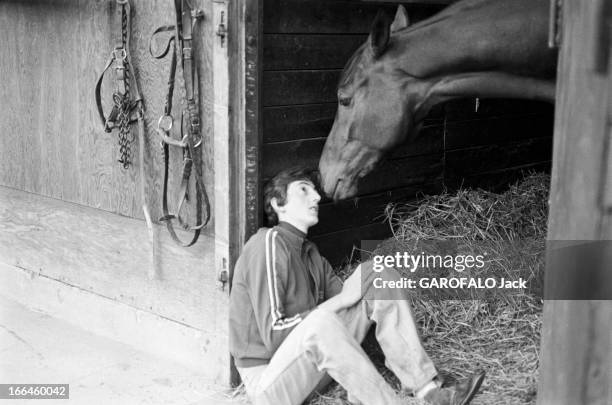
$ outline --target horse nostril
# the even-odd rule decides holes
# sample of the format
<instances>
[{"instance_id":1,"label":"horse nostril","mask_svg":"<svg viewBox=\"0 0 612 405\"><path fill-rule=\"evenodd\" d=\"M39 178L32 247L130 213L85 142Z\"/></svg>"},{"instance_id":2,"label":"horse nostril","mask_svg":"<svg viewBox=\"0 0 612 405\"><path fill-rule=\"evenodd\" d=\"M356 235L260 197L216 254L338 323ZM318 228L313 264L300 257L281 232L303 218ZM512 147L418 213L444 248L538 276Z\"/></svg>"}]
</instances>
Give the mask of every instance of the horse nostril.
<instances>
[{"instance_id":1,"label":"horse nostril","mask_svg":"<svg viewBox=\"0 0 612 405\"><path fill-rule=\"evenodd\" d=\"M339 185L341 183L342 179L343 178L339 178L336 182L336 184L335 184L331 194L331 197L334 198Z\"/></svg>"}]
</instances>

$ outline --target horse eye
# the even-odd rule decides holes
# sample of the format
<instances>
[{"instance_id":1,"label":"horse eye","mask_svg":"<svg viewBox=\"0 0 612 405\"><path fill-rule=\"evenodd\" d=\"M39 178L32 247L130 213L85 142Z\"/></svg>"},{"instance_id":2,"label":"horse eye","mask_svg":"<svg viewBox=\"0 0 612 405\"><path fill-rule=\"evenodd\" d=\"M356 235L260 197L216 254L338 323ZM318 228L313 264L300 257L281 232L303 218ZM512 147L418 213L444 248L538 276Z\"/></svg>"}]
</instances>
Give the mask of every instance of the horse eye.
<instances>
[{"instance_id":1,"label":"horse eye","mask_svg":"<svg viewBox=\"0 0 612 405\"><path fill-rule=\"evenodd\" d=\"M339 104L343 106L347 106L350 105L351 101L351 98L349 97L339 97Z\"/></svg>"}]
</instances>

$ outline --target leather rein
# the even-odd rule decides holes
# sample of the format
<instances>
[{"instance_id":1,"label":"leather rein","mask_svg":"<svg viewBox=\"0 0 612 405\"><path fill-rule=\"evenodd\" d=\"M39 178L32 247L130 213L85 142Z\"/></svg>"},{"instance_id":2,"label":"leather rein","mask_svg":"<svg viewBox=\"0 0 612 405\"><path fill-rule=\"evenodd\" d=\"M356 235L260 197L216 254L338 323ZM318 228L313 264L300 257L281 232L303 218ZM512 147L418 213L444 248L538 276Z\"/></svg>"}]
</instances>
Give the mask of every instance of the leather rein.
<instances>
[{"instance_id":1,"label":"leather rein","mask_svg":"<svg viewBox=\"0 0 612 405\"><path fill-rule=\"evenodd\" d=\"M203 11L193 8L190 0L174 0L176 13L176 24L171 26L162 26L155 30L151 37L150 46L150 54L157 59L162 59L172 50L171 64L163 115L158 119L157 132L161 140L164 162L164 172L162 204L163 215L159 220L166 223L167 228L173 240L178 244L185 247L193 245L197 240L202 229L210 221L210 205L206 189L203 181L202 140L197 89L198 79L196 67L192 33L198 22L203 16ZM183 152L183 168L176 214L170 213L167 200L169 165L169 146L180 147ZM174 119L172 115L172 103L177 64L180 58L183 73L186 107L181 116L181 140L177 139L171 136ZM181 218L180 213L185 201L189 200L188 187L192 172L194 173L196 193L196 224L190 226ZM157 55L152 52L152 42L157 33L174 31L174 36L169 39L164 51ZM175 219L185 229L193 232L191 240L184 242L177 236L173 223Z\"/></svg>"}]
</instances>

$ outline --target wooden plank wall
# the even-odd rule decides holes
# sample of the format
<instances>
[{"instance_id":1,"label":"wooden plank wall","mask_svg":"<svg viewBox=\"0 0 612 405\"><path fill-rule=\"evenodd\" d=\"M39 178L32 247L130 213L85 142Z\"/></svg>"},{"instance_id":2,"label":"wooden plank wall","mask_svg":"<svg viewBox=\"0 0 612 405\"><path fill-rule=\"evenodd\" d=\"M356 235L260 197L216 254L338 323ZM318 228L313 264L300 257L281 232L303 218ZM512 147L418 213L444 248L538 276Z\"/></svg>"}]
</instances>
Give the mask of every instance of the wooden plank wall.
<instances>
[{"instance_id":1,"label":"wooden plank wall","mask_svg":"<svg viewBox=\"0 0 612 405\"><path fill-rule=\"evenodd\" d=\"M376 171L362 180L359 198L335 204L323 200L320 212L320 224L313 228L312 235L324 254L334 263L339 263L350 254L353 245L359 246L361 239L379 239L389 234L389 227L380 221L385 204L391 201L411 199L418 193L438 193L446 185L452 188L461 183L497 187L515 178L522 168L548 168L550 163L552 120L552 107L536 103L495 100L481 100L478 112L474 112L474 100L460 100L441 106L432 111L415 143L400 148ZM327 135L332 125L336 109L336 87L340 72L351 54L365 39L377 11L382 7L390 15L394 15L397 4L376 2L297 0L263 0L263 69L260 94L262 130L261 178L264 182L281 169L298 164L316 167ZM439 4L412 4L403 1L413 22L427 17L444 7Z\"/></svg>"},{"instance_id":2,"label":"wooden plank wall","mask_svg":"<svg viewBox=\"0 0 612 405\"><path fill-rule=\"evenodd\" d=\"M206 379L227 384L229 356L227 345L227 292L218 287L215 269L215 238L204 235L192 249L184 249L173 243L167 232L160 232L155 276L151 278L151 250L142 221L83 206L0 186L0 295L33 309L67 321L93 333L134 346L144 351L188 365L204 375ZM182 239L188 236L179 230Z\"/></svg>"},{"instance_id":3,"label":"wooden plank wall","mask_svg":"<svg viewBox=\"0 0 612 405\"><path fill-rule=\"evenodd\" d=\"M64 202L0 186L0 263L4 263L100 296L138 308L201 330L219 333L225 328L214 330L209 327L211 322L224 322L221 316L226 295L217 289L213 251L214 239L207 236L201 237L194 249L184 249L173 243L167 232L159 233L158 262L155 277L149 278L151 263L150 246L141 221L120 216L83 206ZM186 238L185 232L179 231L179 236Z\"/></svg>"},{"instance_id":4,"label":"wooden plank wall","mask_svg":"<svg viewBox=\"0 0 612 405\"><path fill-rule=\"evenodd\" d=\"M118 162L119 150L116 132L105 133L99 121L94 100L94 87L120 32L116 0L35 0L23 2L11 1L0 3L0 23L3 27L0 36L4 49L0 64L0 93L3 103L0 114L3 135L0 139L0 185L137 218L143 218L140 200L140 186L137 135L132 147L134 165L125 171ZM165 0L132 0L132 58L146 108L146 122L145 169L150 210L154 219L162 216L160 207L163 170L161 149L155 129L163 109L170 59L156 60L149 55L149 38L155 27L174 23L173 3ZM200 96L202 122L205 182L212 200L213 180L212 148L213 78L211 52L200 52L198 58L201 91ZM182 151L172 150L171 157L169 195L174 196L179 186L182 166ZM215 37L211 17L201 24L202 35L195 35L198 47L210 50ZM174 128L179 131L183 91L180 78L175 91L173 111L176 118ZM102 88L107 114L114 85L114 73L110 70ZM206 15L210 16L212 5L210 1L198 0ZM194 210L188 207L186 211L188 218L193 218ZM177 77L183 75L179 67Z\"/></svg>"},{"instance_id":5,"label":"wooden plank wall","mask_svg":"<svg viewBox=\"0 0 612 405\"><path fill-rule=\"evenodd\" d=\"M101 302L121 303L127 314L143 311L192 331L192 337L203 336L206 344L198 349L199 360L209 358L204 366L221 376L227 375L227 293L217 281L217 272L228 266L228 218L210 224L195 246L183 248L173 243L163 225L156 224L154 251L142 220L138 152L138 140L133 145L134 165L125 171L117 161L119 153L117 135L104 133L95 108L94 87L112 49L115 35L119 35L117 2L113 0L33 0L0 2L0 37L4 51L0 64L2 106L0 113L0 228L0 265L34 274L54 285L86 292L83 296L100 298ZM145 147L148 200L153 219L159 219L163 169L160 143L155 128L164 106L170 59L156 61L149 54L149 36L159 26L175 22L173 2L165 0L130 0L132 7L132 59L145 105L147 136ZM215 40L211 0L191 0L204 9L205 18L194 36L197 46L208 51L199 53L198 59L205 181L214 213L224 212L227 217L229 208L220 204L214 209L215 184L220 191L229 186L214 181L213 164L230 160L227 138L212 140L214 107L212 48ZM171 155L169 203L174 207L182 169L182 151L172 150ZM179 130L183 94L182 72L179 66L173 104L174 130ZM91 323L111 328L115 325L95 310L91 314ZM109 72L103 87L107 109L113 86L113 72ZM227 115L227 105L218 99L217 115ZM26 286L32 297L41 298L33 282ZM193 206L184 211L186 219L195 218ZM177 232L184 241L191 236L178 228ZM233 195L227 194L224 205L233 204ZM221 238L214 234L215 224L222 231ZM7 288L5 271L2 284ZM218 155L213 163L214 147ZM127 330L123 337L131 341ZM180 352L181 344L173 346Z\"/></svg>"},{"instance_id":6,"label":"wooden plank wall","mask_svg":"<svg viewBox=\"0 0 612 405\"><path fill-rule=\"evenodd\" d=\"M477 112L475 99L465 99L447 103L443 106L444 118L445 185L451 189L461 185L499 190L521 177L523 173L534 171L549 171L551 166L553 118L554 106L548 103L519 100L479 100Z\"/></svg>"}]
</instances>

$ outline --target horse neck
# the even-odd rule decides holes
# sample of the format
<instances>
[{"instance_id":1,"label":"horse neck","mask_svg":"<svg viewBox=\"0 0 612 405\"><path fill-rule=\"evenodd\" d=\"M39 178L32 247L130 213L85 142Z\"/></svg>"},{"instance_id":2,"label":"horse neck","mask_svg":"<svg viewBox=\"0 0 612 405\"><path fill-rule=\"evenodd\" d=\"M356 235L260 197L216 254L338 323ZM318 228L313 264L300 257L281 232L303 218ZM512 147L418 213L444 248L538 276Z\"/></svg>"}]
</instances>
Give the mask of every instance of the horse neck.
<instances>
[{"instance_id":1,"label":"horse neck","mask_svg":"<svg viewBox=\"0 0 612 405\"><path fill-rule=\"evenodd\" d=\"M459 2L431 18L396 32L391 35L392 44L387 55L397 68L414 77L423 78L474 71L497 70L537 77L552 76L546 68L555 64L556 52L547 48L548 24L548 2L544 0L471 0Z\"/></svg>"},{"instance_id":2,"label":"horse neck","mask_svg":"<svg viewBox=\"0 0 612 405\"><path fill-rule=\"evenodd\" d=\"M421 29L397 34L392 37L393 45L386 56L392 65L409 76L423 79L447 73L455 73L465 71L471 67L467 64L470 53L469 44L459 41L448 42L454 40L448 37L434 24Z\"/></svg>"}]
</instances>

